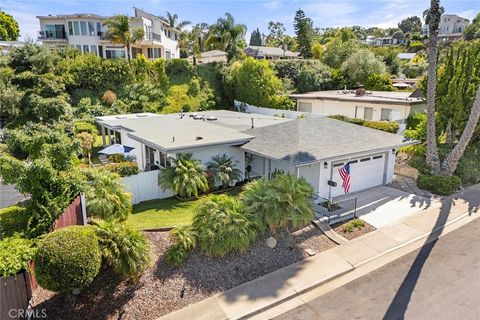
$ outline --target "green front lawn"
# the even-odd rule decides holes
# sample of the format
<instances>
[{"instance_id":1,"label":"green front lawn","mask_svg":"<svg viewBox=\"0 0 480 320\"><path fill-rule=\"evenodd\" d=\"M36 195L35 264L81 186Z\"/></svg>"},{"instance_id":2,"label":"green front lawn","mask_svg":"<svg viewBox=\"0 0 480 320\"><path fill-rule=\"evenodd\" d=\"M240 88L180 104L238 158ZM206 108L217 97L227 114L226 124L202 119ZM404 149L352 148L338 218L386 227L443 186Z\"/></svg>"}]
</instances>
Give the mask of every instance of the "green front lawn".
<instances>
[{"instance_id":1,"label":"green front lawn","mask_svg":"<svg viewBox=\"0 0 480 320\"><path fill-rule=\"evenodd\" d=\"M173 227L191 224L193 217L193 210L199 200L183 201L176 198L170 198L166 199L160 199L143 202L133 206L132 214L128 218L127 223L134 228L139 229L145 229L165 227ZM226 193L236 196L243 190L239 187L230 190Z\"/></svg>"},{"instance_id":2,"label":"green front lawn","mask_svg":"<svg viewBox=\"0 0 480 320\"><path fill-rule=\"evenodd\" d=\"M170 198L166 199L163 199L148 201L134 205L132 213L126 222L133 227L139 229L143 229L165 227L172 227L190 224L192 222L193 212L193 208L199 200L188 201L184 201L174 198Z\"/></svg>"}]
</instances>

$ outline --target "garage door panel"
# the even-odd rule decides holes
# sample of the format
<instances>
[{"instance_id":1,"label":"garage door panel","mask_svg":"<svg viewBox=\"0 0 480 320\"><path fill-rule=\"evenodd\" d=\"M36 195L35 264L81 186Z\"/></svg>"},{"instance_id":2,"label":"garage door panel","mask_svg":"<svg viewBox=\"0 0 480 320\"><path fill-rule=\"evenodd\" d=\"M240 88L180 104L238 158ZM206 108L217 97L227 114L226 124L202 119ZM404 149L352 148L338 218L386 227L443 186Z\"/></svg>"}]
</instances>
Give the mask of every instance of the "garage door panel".
<instances>
[{"instance_id":1,"label":"garage door panel","mask_svg":"<svg viewBox=\"0 0 480 320\"><path fill-rule=\"evenodd\" d=\"M385 159L385 154L380 155L367 156L350 160L350 192L358 191L379 185L383 185L384 181ZM332 187L332 197L339 196L345 194L342 185L343 182L338 171L341 167L340 163L334 163L332 178L332 180L337 182L337 187Z\"/></svg>"}]
</instances>

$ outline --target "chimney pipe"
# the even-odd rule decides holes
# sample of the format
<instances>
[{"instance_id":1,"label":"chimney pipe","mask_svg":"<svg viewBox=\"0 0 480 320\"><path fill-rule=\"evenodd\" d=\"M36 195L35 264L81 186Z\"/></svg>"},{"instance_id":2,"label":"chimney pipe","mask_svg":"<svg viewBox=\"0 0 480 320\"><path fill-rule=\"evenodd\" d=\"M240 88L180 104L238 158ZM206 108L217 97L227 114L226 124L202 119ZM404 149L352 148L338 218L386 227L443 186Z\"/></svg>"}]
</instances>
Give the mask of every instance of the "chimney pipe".
<instances>
[{"instance_id":1,"label":"chimney pipe","mask_svg":"<svg viewBox=\"0 0 480 320\"><path fill-rule=\"evenodd\" d=\"M251 127L253 130L254 126L254 119L252 116L251 121Z\"/></svg>"},{"instance_id":2,"label":"chimney pipe","mask_svg":"<svg viewBox=\"0 0 480 320\"><path fill-rule=\"evenodd\" d=\"M363 86L359 86L356 90L355 92L355 96L364 96L365 94L365 90Z\"/></svg>"}]
</instances>

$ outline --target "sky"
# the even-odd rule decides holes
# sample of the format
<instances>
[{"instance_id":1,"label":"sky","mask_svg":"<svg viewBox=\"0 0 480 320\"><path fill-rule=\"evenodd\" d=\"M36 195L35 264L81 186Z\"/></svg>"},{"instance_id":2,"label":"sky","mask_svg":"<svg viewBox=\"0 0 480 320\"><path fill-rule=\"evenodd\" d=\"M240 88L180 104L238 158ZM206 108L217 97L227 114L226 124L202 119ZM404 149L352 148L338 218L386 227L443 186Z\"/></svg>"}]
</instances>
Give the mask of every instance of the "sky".
<instances>
[{"instance_id":1,"label":"sky","mask_svg":"<svg viewBox=\"0 0 480 320\"><path fill-rule=\"evenodd\" d=\"M247 41L252 30L259 28L261 32L267 34L267 26L269 21L278 21L284 23L287 33L293 35L293 18L296 10L300 8L313 20L314 27L324 28L357 25L368 27L374 26L383 28L394 27L404 18L414 15L421 17L423 11L429 6L430 0L318 0L314 1L302 0L220 0L193 1L181 0L145 0L141 1L119 0L73 0L69 1L49 0L0 0L0 8L14 17L19 23L21 36L21 40L36 39L40 27L36 16L53 14L93 13L107 16L117 14L124 14L133 15L133 5L157 15L165 15L166 11L178 14L180 20L188 20L194 23L205 22L211 24L226 12L230 12L234 17L237 23L244 23L247 27ZM445 12L458 15L471 20L480 10L480 0L442 0L441 5L445 7Z\"/></svg>"}]
</instances>

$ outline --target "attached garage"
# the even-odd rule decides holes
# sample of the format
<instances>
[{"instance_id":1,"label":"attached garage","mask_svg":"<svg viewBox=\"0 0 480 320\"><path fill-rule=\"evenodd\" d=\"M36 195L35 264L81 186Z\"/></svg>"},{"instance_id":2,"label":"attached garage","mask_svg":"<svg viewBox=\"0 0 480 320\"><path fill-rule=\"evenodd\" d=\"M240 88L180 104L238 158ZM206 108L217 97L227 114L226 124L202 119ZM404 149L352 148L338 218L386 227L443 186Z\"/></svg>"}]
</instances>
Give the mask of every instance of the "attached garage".
<instances>
[{"instance_id":1,"label":"attached garage","mask_svg":"<svg viewBox=\"0 0 480 320\"><path fill-rule=\"evenodd\" d=\"M381 153L349 159L348 162L350 165L350 184L351 182L350 192L358 191L385 184L387 176L387 168L386 163L387 157L387 153ZM338 161L332 162L331 173L331 180L336 182L337 186L331 188L331 196L334 197L345 194L342 184L343 182L340 176L339 171L340 168L347 163L347 161Z\"/></svg>"},{"instance_id":2,"label":"attached garage","mask_svg":"<svg viewBox=\"0 0 480 320\"><path fill-rule=\"evenodd\" d=\"M338 170L348 162L350 166L350 179L351 183L350 192L355 192L390 183L393 177L396 150L400 147L414 143L414 141L407 141L401 136L325 117L315 118L297 119L279 124L243 131L255 137L240 148L253 155L265 158L266 168L273 168L275 164L282 163L282 170L303 178L312 185L317 195L323 198L333 198L345 194ZM331 186L331 181L336 182L336 187ZM269 169L264 174L269 177ZM290 167L290 171L283 168Z\"/></svg>"}]
</instances>

